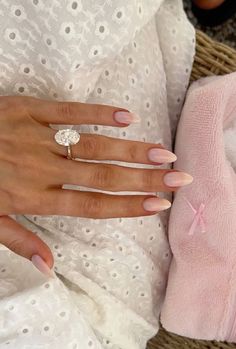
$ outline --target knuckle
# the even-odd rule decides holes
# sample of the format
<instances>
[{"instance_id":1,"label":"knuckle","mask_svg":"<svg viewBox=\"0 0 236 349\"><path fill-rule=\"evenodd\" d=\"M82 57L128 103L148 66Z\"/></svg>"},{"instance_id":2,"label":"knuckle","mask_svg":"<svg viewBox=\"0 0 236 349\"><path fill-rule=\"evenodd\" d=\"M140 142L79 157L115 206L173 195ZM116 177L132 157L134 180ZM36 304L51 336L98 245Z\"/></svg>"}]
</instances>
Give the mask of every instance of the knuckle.
<instances>
[{"instance_id":1,"label":"knuckle","mask_svg":"<svg viewBox=\"0 0 236 349\"><path fill-rule=\"evenodd\" d=\"M155 183L154 172L151 170L146 170L143 172L142 181L143 188L145 191L149 191L155 189Z\"/></svg>"},{"instance_id":2,"label":"knuckle","mask_svg":"<svg viewBox=\"0 0 236 349\"><path fill-rule=\"evenodd\" d=\"M17 239L14 239L9 242L8 242L7 246L9 249L15 253L20 254L20 255L23 254L25 244L23 240L19 238L15 238Z\"/></svg>"},{"instance_id":3,"label":"knuckle","mask_svg":"<svg viewBox=\"0 0 236 349\"><path fill-rule=\"evenodd\" d=\"M57 105L57 111L59 118L64 119L66 120L64 121L72 121L74 113L73 112L73 108L72 103L68 102L58 102Z\"/></svg>"},{"instance_id":4,"label":"knuckle","mask_svg":"<svg viewBox=\"0 0 236 349\"><path fill-rule=\"evenodd\" d=\"M102 165L98 164L100 165L95 165L95 170L94 175L93 182L97 187L102 188L109 188L113 187L113 173L111 167L108 165Z\"/></svg>"},{"instance_id":5,"label":"knuckle","mask_svg":"<svg viewBox=\"0 0 236 349\"><path fill-rule=\"evenodd\" d=\"M96 119L98 120L102 120L103 115L103 111L104 109L102 105L96 104L94 106L94 114Z\"/></svg>"},{"instance_id":6,"label":"knuckle","mask_svg":"<svg viewBox=\"0 0 236 349\"><path fill-rule=\"evenodd\" d=\"M143 211L142 206L140 210L140 202L141 200L143 203L143 198L140 199L137 195L132 195L130 199L129 197L129 200L126 200L124 204L124 208L123 208L126 215L130 217L135 217L139 215L140 211L143 213Z\"/></svg>"},{"instance_id":7,"label":"knuckle","mask_svg":"<svg viewBox=\"0 0 236 349\"><path fill-rule=\"evenodd\" d=\"M84 205L84 215L88 217L98 218L102 216L103 208L103 204L101 199L99 195L93 194L93 196L91 196L85 200Z\"/></svg>"},{"instance_id":8,"label":"knuckle","mask_svg":"<svg viewBox=\"0 0 236 349\"><path fill-rule=\"evenodd\" d=\"M135 144L129 146L129 151L128 149L129 156L132 161L134 161L138 159L139 153L137 145L133 145Z\"/></svg>"},{"instance_id":9,"label":"knuckle","mask_svg":"<svg viewBox=\"0 0 236 349\"><path fill-rule=\"evenodd\" d=\"M83 143L81 143L83 147L83 150L86 155L87 156L92 159L97 157L100 152L100 142L95 138L97 137L90 136L86 136L86 138Z\"/></svg>"}]
</instances>

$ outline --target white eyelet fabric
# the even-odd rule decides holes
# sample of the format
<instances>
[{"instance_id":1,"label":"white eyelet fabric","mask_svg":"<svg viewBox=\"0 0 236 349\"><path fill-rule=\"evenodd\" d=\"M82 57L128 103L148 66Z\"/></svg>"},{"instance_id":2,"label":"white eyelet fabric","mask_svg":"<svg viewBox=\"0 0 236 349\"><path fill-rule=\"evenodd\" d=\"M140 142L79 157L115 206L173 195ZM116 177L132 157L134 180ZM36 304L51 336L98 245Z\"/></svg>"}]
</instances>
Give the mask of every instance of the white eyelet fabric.
<instances>
[{"instance_id":1,"label":"white eyelet fabric","mask_svg":"<svg viewBox=\"0 0 236 349\"><path fill-rule=\"evenodd\" d=\"M81 132L88 132L126 139L161 143L171 151L173 137L188 83L195 50L195 34L184 13L181 1L165 0L73 0L0 0L0 95L27 95L45 99L116 105L127 109L141 116L141 123L124 128L92 125L73 126ZM61 216L50 216L16 215L15 219L40 236L50 247L54 254L57 279L48 279L39 273L30 262L3 248L0 252L0 348L25 349L144 349L148 340L158 332L158 320L164 294L169 264L171 258L166 231L168 219L167 213L149 217L125 218L99 220ZM64 189L90 190L77 186L64 185ZM121 163L127 166L141 166ZM159 194L170 199L169 195Z\"/></svg>"}]
</instances>

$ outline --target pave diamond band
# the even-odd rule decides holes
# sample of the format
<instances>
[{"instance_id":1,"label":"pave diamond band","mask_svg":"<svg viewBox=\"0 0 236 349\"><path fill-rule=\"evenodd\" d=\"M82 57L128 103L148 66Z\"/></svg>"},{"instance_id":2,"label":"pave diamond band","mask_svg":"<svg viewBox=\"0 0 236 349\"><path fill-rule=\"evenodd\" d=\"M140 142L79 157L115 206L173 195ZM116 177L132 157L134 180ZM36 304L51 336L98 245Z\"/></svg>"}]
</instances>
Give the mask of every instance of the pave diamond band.
<instances>
[{"instance_id":1,"label":"pave diamond band","mask_svg":"<svg viewBox=\"0 0 236 349\"><path fill-rule=\"evenodd\" d=\"M63 130L58 130L54 137L56 142L59 144L67 147L67 158L73 160L74 160L73 156L72 155L72 145L76 144L78 143L80 139L80 135L78 131L77 130L69 129L61 129Z\"/></svg>"}]
</instances>

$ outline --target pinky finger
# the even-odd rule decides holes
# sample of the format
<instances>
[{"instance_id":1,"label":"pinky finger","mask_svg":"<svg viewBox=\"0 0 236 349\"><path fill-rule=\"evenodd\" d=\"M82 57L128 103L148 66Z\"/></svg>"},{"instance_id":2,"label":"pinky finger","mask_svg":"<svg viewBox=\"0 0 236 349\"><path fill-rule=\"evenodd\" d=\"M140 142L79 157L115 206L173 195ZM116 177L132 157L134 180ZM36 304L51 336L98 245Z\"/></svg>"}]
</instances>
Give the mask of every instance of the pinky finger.
<instances>
[{"instance_id":1,"label":"pinky finger","mask_svg":"<svg viewBox=\"0 0 236 349\"><path fill-rule=\"evenodd\" d=\"M103 219L110 218L133 217L146 216L153 215L168 208L172 205L168 200L148 195L111 195L94 192L89 192L65 189L50 189L44 197L45 205L41 205L43 211L38 214L51 215L57 215L72 216L88 218Z\"/></svg>"}]
</instances>

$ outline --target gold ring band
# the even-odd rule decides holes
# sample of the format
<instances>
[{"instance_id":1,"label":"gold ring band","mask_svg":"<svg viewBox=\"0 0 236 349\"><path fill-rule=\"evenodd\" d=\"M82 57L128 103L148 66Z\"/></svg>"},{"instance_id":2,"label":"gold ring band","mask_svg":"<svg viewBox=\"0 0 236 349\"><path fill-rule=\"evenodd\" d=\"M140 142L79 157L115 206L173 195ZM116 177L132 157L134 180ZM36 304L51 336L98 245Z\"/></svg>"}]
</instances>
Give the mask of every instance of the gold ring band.
<instances>
[{"instance_id":1,"label":"gold ring band","mask_svg":"<svg viewBox=\"0 0 236 349\"><path fill-rule=\"evenodd\" d=\"M67 159L73 160L74 159L72 155L72 145L71 144L67 146Z\"/></svg>"}]
</instances>

